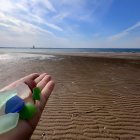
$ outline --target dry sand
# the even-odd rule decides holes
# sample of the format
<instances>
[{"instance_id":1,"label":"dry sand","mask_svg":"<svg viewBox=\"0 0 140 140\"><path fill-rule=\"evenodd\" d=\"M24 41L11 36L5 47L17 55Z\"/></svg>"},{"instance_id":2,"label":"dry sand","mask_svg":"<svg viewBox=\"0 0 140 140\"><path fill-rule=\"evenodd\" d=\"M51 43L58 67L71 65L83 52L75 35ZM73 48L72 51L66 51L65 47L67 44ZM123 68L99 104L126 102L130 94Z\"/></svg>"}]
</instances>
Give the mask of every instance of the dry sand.
<instances>
[{"instance_id":1,"label":"dry sand","mask_svg":"<svg viewBox=\"0 0 140 140\"><path fill-rule=\"evenodd\" d=\"M103 58L67 56L58 56L51 59L41 60L36 59L10 60L0 60L0 88L17 79L33 72L47 72L52 75L56 82L56 86L54 91L50 98L46 107L45 108L40 121L31 139L33 140L37 140L41 139L45 140L60 140L66 140L70 139L77 140L77 139L84 140L121 140L127 140L140 139L140 60L109 59Z\"/></svg>"}]
</instances>

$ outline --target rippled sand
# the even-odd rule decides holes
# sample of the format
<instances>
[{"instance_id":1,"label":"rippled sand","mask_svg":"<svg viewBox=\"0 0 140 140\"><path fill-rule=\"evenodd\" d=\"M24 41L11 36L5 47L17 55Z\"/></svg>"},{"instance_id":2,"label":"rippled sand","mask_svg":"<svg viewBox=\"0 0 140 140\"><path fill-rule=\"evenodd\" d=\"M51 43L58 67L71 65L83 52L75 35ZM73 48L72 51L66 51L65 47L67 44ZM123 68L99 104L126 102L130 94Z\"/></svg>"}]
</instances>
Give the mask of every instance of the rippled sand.
<instances>
[{"instance_id":1,"label":"rippled sand","mask_svg":"<svg viewBox=\"0 0 140 140\"><path fill-rule=\"evenodd\" d=\"M0 60L0 88L9 83L23 76L33 72L46 72L46 71L52 75L56 82L56 87L45 108L40 121L32 137L32 140L36 140L41 139L45 140L60 139L67 139L94 140L92 139L101 140L121 140L119 139L125 140L140 139L140 60L123 60L115 59L79 57L73 56L74 57L66 56L57 56L50 59L45 59L37 60L40 59L18 59L20 60L12 59Z\"/></svg>"}]
</instances>

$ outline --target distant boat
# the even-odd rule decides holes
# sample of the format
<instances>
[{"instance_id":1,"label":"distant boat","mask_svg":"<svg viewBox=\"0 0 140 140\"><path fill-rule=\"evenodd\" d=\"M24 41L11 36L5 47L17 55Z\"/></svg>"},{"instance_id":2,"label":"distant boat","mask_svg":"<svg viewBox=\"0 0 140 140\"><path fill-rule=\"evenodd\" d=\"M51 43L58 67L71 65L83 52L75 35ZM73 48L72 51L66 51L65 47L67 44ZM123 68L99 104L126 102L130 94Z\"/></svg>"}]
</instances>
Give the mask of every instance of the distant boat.
<instances>
[{"instance_id":1,"label":"distant boat","mask_svg":"<svg viewBox=\"0 0 140 140\"><path fill-rule=\"evenodd\" d=\"M33 45L32 49L35 49L35 46Z\"/></svg>"}]
</instances>

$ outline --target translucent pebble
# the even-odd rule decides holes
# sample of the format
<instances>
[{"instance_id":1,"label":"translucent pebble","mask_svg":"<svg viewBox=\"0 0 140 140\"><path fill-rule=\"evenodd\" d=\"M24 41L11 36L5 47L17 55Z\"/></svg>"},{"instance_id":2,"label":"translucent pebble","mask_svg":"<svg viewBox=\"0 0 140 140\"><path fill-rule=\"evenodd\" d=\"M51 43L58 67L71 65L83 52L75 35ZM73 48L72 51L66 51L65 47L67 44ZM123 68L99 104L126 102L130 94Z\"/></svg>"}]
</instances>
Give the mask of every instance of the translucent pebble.
<instances>
[{"instance_id":1,"label":"translucent pebble","mask_svg":"<svg viewBox=\"0 0 140 140\"><path fill-rule=\"evenodd\" d=\"M8 114L0 116L0 134L2 134L9 131L10 130L16 127L18 123L19 117L19 113L8 113Z\"/></svg>"},{"instance_id":2,"label":"translucent pebble","mask_svg":"<svg viewBox=\"0 0 140 140\"><path fill-rule=\"evenodd\" d=\"M19 112L21 120L22 119L27 120L32 119L35 114L36 114L37 110L37 109L34 104L28 103L26 103L22 110Z\"/></svg>"},{"instance_id":3,"label":"translucent pebble","mask_svg":"<svg viewBox=\"0 0 140 140\"><path fill-rule=\"evenodd\" d=\"M40 100L40 96L41 92L40 88L36 87L34 88L33 89L33 99L36 100Z\"/></svg>"},{"instance_id":4,"label":"translucent pebble","mask_svg":"<svg viewBox=\"0 0 140 140\"><path fill-rule=\"evenodd\" d=\"M0 92L0 115L4 115L5 113L5 105L8 100L14 96L18 94L17 93L16 90L8 90L10 91L6 91Z\"/></svg>"},{"instance_id":5,"label":"translucent pebble","mask_svg":"<svg viewBox=\"0 0 140 140\"><path fill-rule=\"evenodd\" d=\"M28 85L25 84L25 83L21 83L16 86L17 94L20 98L21 98L26 102L34 103L33 99L32 98L32 92L28 86Z\"/></svg>"},{"instance_id":6,"label":"translucent pebble","mask_svg":"<svg viewBox=\"0 0 140 140\"><path fill-rule=\"evenodd\" d=\"M24 100L17 96L15 96L11 98L6 102L5 108L5 112L6 114L9 113L16 113L20 111L21 111L25 104L24 105Z\"/></svg>"},{"instance_id":7,"label":"translucent pebble","mask_svg":"<svg viewBox=\"0 0 140 140\"><path fill-rule=\"evenodd\" d=\"M0 112L0 116L5 114L5 104L1 107Z\"/></svg>"}]
</instances>

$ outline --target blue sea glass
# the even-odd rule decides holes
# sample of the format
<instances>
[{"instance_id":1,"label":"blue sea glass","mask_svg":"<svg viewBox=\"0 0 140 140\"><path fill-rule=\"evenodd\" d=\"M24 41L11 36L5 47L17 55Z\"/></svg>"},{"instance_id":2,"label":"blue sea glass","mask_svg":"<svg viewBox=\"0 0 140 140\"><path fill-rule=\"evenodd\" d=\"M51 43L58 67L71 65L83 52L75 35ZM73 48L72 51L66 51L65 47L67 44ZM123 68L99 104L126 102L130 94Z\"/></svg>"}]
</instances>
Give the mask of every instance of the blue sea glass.
<instances>
[{"instance_id":1,"label":"blue sea glass","mask_svg":"<svg viewBox=\"0 0 140 140\"><path fill-rule=\"evenodd\" d=\"M18 94L17 93L16 90L11 90L7 91L4 91L0 92L0 115L4 115L5 113L5 105L8 100L14 96Z\"/></svg>"},{"instance_id":2,"label":"blue sea glass","mask_svg":"<svg viewBox=\"0 0 140 140\"><path fill-rule=\"evenodd\" d=\"M21 111L24 106L25 105L24 100L17 96L15 96L13 97L6 102L5 111L6 115L8 113L15 113Z\"/></svg>"},{"instance_id":3,"label":"blue sea glass","mask_svg":"<svg viewBox=\"0 0 140 140\"><path fill-rule=\"evenodd\" d=\"M16 127L19 119L19 113L10 113L0 116L0 134L2 134L9 131L10 130Z\"/></svg>"}]
</instances>

